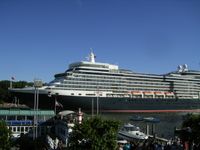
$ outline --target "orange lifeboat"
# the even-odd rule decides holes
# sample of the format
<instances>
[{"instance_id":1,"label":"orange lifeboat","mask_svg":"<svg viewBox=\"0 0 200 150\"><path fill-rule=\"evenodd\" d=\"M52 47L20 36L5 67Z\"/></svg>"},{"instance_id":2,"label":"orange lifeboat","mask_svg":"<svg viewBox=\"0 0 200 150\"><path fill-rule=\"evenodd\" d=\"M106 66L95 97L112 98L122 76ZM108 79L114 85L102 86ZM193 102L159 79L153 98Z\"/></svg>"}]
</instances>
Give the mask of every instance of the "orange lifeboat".
<instances>
[{"instance_id":1,"label":"orange lifeboat","mask_svg":"<svg viewBox=\"0 0 200 150\"><path fill-rule=\"evenodd\" d=\"M164 95L164 92L158 91L157 91L153 93L155 93L155 95Z\"/></svg>"},{"instance_id":2,"label":"orange lifeboat","mask_svg":"<svg viewBox=\"0 0 200 150\"><path fill-rule=\"evenodd\" d=\"M153 95L155 94L151 91L146 91L142 93L144 93L144 95Z\"/></svg>"},{"instance_id":3,"label":"orange lifeboat","mask_svg":"<svg viewBox=\"0 0 200 150\"><path fill-rule=\"evenodd\" d=\"M172 92L165 92L165 95L168 96L173 96L175 94Z\"/></svg>"},{"instance_id":4,"label":"orange lifeboat","mask_svg":"<svg viewBox=\"0 0 200 150\"><path fill-rule=\"evenodd\" d=\"M142 92L140 91L132 91L132 94L135 95L142 95Z\"/></svg>"}]
</instances>

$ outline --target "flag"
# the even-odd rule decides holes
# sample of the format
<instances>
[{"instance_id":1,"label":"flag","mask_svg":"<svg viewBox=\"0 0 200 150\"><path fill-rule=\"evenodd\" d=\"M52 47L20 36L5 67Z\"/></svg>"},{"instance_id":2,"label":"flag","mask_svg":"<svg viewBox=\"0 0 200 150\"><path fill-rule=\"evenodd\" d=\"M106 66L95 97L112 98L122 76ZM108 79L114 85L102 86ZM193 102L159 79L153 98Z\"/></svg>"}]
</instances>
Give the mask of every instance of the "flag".
<instances>
[{"instance_id":1,"label":"flag","mask_svg":"<svg viewBox=\"0 0 200 150\"><path fill-rule=\"evenodd\" d=\"M15 80L15 76L14 78L12 75L11 80Z\"/></svg>"},{"instance_id":2,"label":"flag","mask_svg":"<svg viewBox=\"0 0 200 150\"><path fill-rule=\"evenodd\" d=\"M62 107L63 109L63 105L56 100L55 101L55 107Z\"/></svg>"}]
</instances>

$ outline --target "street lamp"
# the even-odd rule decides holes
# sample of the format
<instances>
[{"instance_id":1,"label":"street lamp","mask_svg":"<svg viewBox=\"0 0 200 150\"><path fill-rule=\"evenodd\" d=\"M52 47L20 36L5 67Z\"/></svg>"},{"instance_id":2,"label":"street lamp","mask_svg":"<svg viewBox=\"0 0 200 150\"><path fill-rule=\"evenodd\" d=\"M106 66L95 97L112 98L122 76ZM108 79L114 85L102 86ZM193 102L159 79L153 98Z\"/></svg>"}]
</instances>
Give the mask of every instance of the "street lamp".
<instances>
[{"instance_id":1,"label":"street lamp","mask_svg":"<svg viewBox=\"0 0 200 150\"><path fill-rule=\"evenodd\" d=\"M48 97L53 97L54 99L54 110L55 116L57 111L56 107L58 106L63 108L63 105L57 101L57 96L58 98L59 93L52 94L51 92L48 92Z\"/></svg>"},{"instance_id":2,"label":"street lamp","mask_svg":"<svg viewBox=\"0 0 200 150\"><path fill-rule=\"evenodd\" d=\"M96 100L97 104L96 102L97 107L96 105L97 112L97 115L99 115L99 97L100 93L99 89L99 85L97 85L97 93L96 91L97 95L96 94L97 98L97 102Z\"/></svg>"},{"instance_id":3,"label":"street lamp","mask_svg":"<svg viewBox=\"0 0 200 150\"><path fill-rule=\"evenodd\" d=\"M56 115L56 109L57 105L59 105L57 101L57 96L60 94L56 93L55 93L54 106L54 111Z\"/></svg>"},{"instance_id":4,"label":"street lamp","mask_svg":"<svg viewBox=\"0 0 200 150\"><path fill-rule=\"evenodd\" d=\"M33 134L33 140L37 139L38 135L38 113L39 99L39 92L38 88L41 87L42 87L42 81L40 80L34 80L34 86L35 90L34 97L34 119Z\"/></svg>"}]
</instances>

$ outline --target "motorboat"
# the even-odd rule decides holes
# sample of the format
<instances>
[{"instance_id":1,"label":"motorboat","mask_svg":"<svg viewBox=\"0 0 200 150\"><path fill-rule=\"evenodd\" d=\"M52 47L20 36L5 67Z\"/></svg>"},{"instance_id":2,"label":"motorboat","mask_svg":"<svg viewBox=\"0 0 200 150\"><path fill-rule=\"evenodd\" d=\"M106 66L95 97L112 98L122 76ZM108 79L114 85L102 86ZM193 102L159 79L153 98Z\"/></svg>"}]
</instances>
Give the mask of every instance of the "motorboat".
<instances>
[{"instance_id":1,"label":"motorboat","mask_svg":"<svg viewBox=\"0 0 200 150\"><path fill-rule=\"evenodd\" d=\"M140 131L140 128L132 124L128 123L129 124L126 124L120 129L118 133L118 137L129 141L138 140L143 140L148 139L148 136L144 133Z\"/></svg>"},{"instance_id":2,"label":"motorboat","mask_svg":"<svg viewBox=\"0 0 200 150\"><path fill-rule=\"evenodd\" d=\"M130 118L131 121L143 121L143 117L136 115L132 116Z\"/></svg>"},{"instance_id":3,"label":"motorboat","mask_svg":"<svg viewBox=\"0 0 200 150\"><path fill-rule=\"evenodd\" d=\"M142 119L146 122L155 123L159 123L160 121L160 119L158 118L150 117L146 117Z\"/></svg>"}]
</instances>

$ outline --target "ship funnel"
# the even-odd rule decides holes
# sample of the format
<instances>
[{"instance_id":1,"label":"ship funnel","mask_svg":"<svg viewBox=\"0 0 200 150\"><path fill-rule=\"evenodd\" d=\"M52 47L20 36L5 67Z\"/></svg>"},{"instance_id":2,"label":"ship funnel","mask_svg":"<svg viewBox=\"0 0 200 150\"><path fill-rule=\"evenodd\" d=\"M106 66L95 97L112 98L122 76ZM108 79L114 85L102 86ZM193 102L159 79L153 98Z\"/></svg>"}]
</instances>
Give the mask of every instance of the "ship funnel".
<instances>
[{"instance_id":1,"label":"ship funnel","mask_svg":"<svg viewBox=\"0 0 200 150\"><path fill-rule=\"evenodd\" d=\"M89 56L89 60L91 63L95 63L95 59L96 57L92 51L91 52Z\"/></svg>"}]
</instances>

